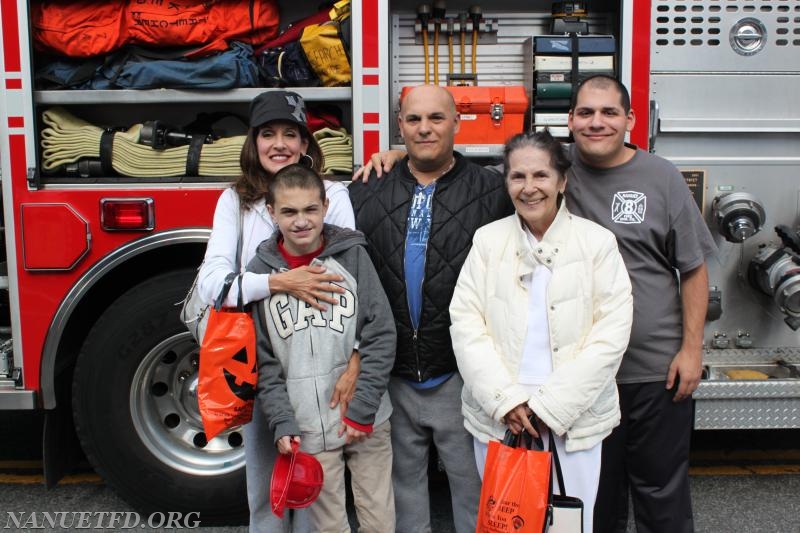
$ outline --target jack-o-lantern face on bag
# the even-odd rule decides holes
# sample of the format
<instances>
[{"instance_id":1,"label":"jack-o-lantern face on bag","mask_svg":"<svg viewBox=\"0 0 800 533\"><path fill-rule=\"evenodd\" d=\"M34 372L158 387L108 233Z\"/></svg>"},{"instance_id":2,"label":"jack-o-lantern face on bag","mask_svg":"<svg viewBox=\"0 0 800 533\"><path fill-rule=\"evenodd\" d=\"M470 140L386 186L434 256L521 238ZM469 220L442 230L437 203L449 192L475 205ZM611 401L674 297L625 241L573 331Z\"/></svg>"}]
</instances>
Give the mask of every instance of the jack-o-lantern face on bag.
<instances>
[{"instance_id":1,"label":"jack-o-lantern face on bag","mask_svg":"<svg viewBox=\"0 0 800 533\"><path fill-rule=\"evenodd\" d=\"M245 401L252 400L255 396L257 364L253 353L252 362L248 356L248 350L244 347L232 357L228 365L224 366L222 369L225 380L231 392L239 399Z\"/></svg>"},{"instance_id":2,"label":"jack-o-lantern face on bag","mask_svg":"<svg viewBox=\"0 0 800 533\"><path fill-rule=\"evenodd\" d=\"M212 308L200 353L197 393L199 408L207 440L210 440L223 431L251 421L257 378L255 331L250 313L225 310L218 312Z\"/></svg>"}]
</instances>

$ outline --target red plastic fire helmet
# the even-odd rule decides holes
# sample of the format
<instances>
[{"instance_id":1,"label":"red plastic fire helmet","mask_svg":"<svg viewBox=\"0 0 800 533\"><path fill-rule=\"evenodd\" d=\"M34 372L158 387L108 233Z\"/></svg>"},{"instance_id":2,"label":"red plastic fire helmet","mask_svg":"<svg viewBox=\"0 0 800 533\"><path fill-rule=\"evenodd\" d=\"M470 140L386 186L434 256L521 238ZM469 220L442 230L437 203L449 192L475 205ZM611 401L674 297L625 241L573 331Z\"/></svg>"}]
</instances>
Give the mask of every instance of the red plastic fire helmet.
<instances>
[{"instance_id":1,"label":"red plastic fire helmet","mask_svg":"<svg viewBox=\"0 0 800 533\"><path fill-rule=\"evenodd\" d=\"M321 464L313 455L298 451L299 444L292 440L292 454L279 454L274 466L270 486L270 500L273 513L282 519L285 508L297 509L307 507L315 501L319 494L323 485L323 472Z\"/></svg>"}]
</instances>

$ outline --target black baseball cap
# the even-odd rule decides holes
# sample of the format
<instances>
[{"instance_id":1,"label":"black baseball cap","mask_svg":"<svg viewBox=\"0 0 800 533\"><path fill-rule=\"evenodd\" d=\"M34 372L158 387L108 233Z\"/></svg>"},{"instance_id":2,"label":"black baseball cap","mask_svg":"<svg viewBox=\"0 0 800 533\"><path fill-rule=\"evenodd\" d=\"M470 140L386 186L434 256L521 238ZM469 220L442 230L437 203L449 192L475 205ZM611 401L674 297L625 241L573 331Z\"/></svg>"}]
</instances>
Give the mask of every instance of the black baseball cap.
<instances>
[{"instance_id":1,"label":"black baseball cap","mask_svg":"<svg viewBox=\"0 0 800 533\"><path fill-rule=\"evenodd\" d=\"M307 123L306 107L303 98L295 92L279 90L262 92L251 102L249 114L249 126L254 127L259 127L271 121L280 120L292 122L308 130Z\"/></svg>"}]
</instances>

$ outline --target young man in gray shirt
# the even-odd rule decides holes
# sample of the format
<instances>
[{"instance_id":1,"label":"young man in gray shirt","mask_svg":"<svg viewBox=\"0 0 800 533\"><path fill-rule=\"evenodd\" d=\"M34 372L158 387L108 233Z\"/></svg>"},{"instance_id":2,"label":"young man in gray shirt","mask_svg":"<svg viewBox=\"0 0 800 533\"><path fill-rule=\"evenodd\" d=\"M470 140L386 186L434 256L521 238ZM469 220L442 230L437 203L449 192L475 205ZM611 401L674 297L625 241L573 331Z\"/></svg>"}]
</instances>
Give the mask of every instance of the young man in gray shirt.
<instances>
[{"instance_id":1,"label":"young man in gray shirt","mask_svg":"<svg viewBox=\"0 0 800 533\"><path fill-rule=\"evenodd\" d=\"M598 76L585 80L578 90L568 120L575 142L568 148L573 164L569 173L566 199L569 210L603 225L615 234L633 285L634 319L630 342L617 375L623 421L603 443L602 469L595 511L595 532L626 531L629 488L632 495L638 531L677 533L694 531L688 479L688 461L693 409L689 399L699 383L702 367L703 330L708 300L707 259L716 252L712 237L681 175L671 162L625 143L624 136L636 124L627 91L614 77Z\"/></svg>"}]
</instances>

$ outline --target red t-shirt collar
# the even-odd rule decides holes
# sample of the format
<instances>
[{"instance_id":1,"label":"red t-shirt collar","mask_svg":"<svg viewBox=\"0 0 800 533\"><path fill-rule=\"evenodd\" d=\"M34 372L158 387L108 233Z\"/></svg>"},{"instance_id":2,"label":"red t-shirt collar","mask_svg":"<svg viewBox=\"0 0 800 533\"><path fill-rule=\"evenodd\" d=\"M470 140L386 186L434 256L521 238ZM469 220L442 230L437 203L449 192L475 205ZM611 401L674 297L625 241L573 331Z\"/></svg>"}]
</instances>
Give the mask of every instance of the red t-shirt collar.
<instances>
[{"instance_id":1,"label":"red t-shirt collar","mask_svg":"<svg viewBox=\"0 0 800 533\"><path fill-rule=\"evenodd\" d=\"M321 243L320 247L316 250L310 253L302 255L292 255L285 249L283 236L278 238L278 247L279 251L287 263L290 269L293 269L301 266L305 266L309 265L311 261L320 255L324 248L324 239Z\"/></svg>"}]
</instances>

